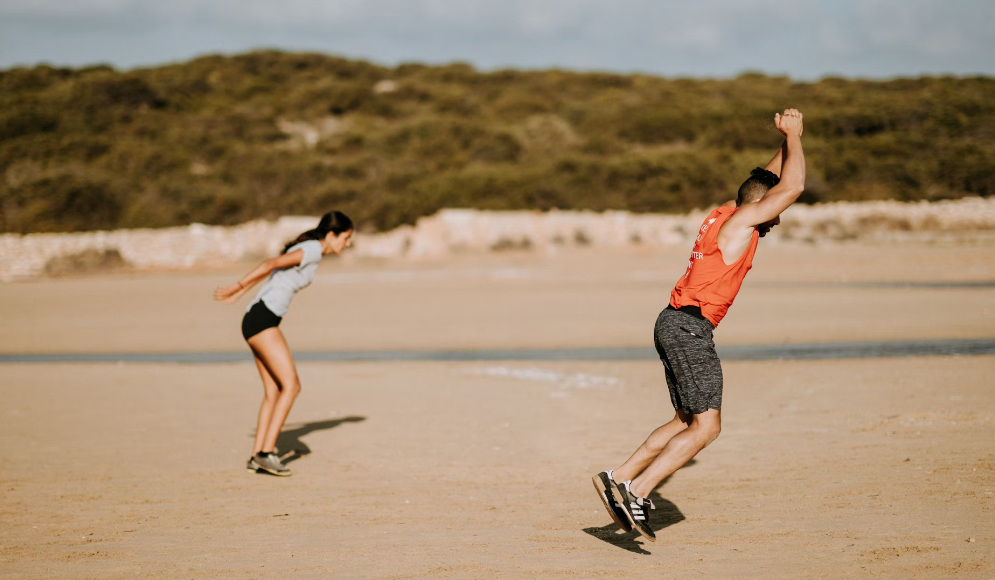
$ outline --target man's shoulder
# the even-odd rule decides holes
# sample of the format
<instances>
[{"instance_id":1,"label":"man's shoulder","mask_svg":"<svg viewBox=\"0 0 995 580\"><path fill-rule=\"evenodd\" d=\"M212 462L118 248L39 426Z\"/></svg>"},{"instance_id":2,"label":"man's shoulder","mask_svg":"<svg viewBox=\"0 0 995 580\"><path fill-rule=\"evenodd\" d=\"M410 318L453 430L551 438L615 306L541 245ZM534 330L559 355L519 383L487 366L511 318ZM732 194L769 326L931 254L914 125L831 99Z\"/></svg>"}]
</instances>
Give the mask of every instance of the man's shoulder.
<instances>
[{"instance_id":1,"label":"man's shoulder","mask_svg":"<svg viewBox=\"0 0 995 580\"><path fill-rule=\"evenodd\" d=\"M704 222L710 226L718 223L720 228L736 213L738 209L737 207L720 206L708 214Z\"/></svg>"},{"instance_id":2,"label":"man's shoulder","mask_svg":"<svg viewBox=\"0 0 995 580\"><path fill-rule=\"evenodd\" d=\"M731 208L724 206L720 206L708 212L702 223L711 225L725 216L735 211L735 208Z\"/></svg>"},{"instance_id":3,"label":"man's shoulder","mask_svg":"<svg viewBox=\"0 0 995 580\"><path fill-rule=\"evenodd\" d=\"M746 226L741 223L741 220L734 219L737 213L740 208L736 207L731 208L723 207L719 207L724 211L720 213L716 220L721 222L716 233L717 239L720 235L726 237L734 232L738 234L740 233L745 236L747 230L754 230L753 226Z\"/></svg>"}]
</instances>

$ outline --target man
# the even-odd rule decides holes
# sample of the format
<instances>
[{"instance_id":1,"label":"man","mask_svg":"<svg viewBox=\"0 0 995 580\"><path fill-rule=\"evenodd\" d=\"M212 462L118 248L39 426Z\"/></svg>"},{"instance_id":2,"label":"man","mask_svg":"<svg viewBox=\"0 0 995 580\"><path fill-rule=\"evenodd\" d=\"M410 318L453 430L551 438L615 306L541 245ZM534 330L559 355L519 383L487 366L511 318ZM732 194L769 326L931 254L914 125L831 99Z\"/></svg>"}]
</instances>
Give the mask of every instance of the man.
<instances>
[{"instance_id":1,"label":"man","mask_svg":"<svg viewBox=\"0 0 995 580\"><path fill-rule=\"evenodd\" d=\"M711 335L730 307L752 263L759 239L780 223L779 215L798 198L804 188L806 168L800 137L803 129L801 113L794 109L775 115L775 125L785 137L784 143L764 169L756 168L739 189L737 199L711 212L700 227L687 269L672 291L669 305L658 317L655 328L655 345L663 363L671 399L676 411L674 419L654 431L620 468L599 473L592 480L613 520L625 531L636 530L649 541L655 541L655 535L649 524L648 510L655 509L648 496L665 479L678 470L719 435L722 388L722 372Z\"/></svg>"}]
</instances>

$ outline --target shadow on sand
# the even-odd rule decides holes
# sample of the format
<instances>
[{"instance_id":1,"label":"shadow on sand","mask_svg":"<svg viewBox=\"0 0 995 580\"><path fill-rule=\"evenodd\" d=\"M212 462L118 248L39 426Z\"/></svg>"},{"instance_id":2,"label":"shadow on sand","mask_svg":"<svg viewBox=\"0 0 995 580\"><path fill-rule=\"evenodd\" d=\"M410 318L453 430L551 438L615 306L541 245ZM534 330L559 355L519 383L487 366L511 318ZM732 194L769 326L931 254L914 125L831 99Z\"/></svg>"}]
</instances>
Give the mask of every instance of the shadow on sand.
<instances>
[{"instance_id":1,"label":"shadow on sand","mask_svg":"<svg viewBox=\"0 0 995 580\"><path fill-rule=\"evenodd\" d=\"M617 527L613 522L605 526L584 528L582 531L605 542L634 553L645 555L652 554L642 547L648 542L635 531L626 533ZM650 521L650 526L656 534L670 526L685 520L685 516L675 504L661 496L655 489L649 496L656 509L649 511ZM692 458L682 469L692 466L696 461ZM662 481L658 489L667 483L670 477Z\"/></svg>"},{"instance_id":2,"label":"shadow on sand","mask_svg":"<svg viewBox=\"0 0 995 580\"><path fill-rule=\"evenodd\" d=\"M285 426L284 430L279 434L276 444L277 448L282 451L281 460L285 465L311 453L311 449L301 438L314 432L336 428L345 423L354 423L366 420L364 416L349 416L340 418Z\"/></svg>"}]
</instances>

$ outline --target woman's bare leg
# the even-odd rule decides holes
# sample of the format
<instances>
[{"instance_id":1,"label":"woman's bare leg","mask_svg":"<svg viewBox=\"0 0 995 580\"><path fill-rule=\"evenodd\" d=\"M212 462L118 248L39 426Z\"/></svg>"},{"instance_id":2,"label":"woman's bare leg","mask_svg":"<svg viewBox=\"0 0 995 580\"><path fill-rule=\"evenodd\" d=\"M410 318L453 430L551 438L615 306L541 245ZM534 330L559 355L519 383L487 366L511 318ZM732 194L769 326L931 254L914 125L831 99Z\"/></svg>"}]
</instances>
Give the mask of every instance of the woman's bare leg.
<instances>
[{"instance_id":1,"label":"woman's bare leg","mask_svg":"<svg viewBox=\"0 0 995 580\"><path fill-rule=\"evenodd\" d=\"M254 353L275 380L279 391L261 446L260 452L273 452L279 434L282 429L291 408L301 389L292 355L284 337L277 326L265 330L250 338L248 342Z\"/></svg>"},{"instance_id":2,"label":"woman's bare leg","mask_svg":"<svg viewBox=\"0 0 995 580\"><path fill-rule=\"evenodd\" d=\"M663 450L667 444L674 436L688 428L692 421L692 415L679 410L674 418L669 422L653 431L648 437L622 466L613 471L613 479L618 482L633 480L649 466Z\"/></svg>"},{"instance_id":3,"label":"woman's bare leg","mask_svg":"<svg viewBox=\"0 0 995 580\"><path fill-rule=\"evenodd\" d=\"M260 407L255 438L252 455L254 455L263 449L264 441L266 437L276 403L280 393L280 388L276 380L270 373L261 359L255 355L255 362L264 386L264 397Z\"/></svg>"}]
</instances>

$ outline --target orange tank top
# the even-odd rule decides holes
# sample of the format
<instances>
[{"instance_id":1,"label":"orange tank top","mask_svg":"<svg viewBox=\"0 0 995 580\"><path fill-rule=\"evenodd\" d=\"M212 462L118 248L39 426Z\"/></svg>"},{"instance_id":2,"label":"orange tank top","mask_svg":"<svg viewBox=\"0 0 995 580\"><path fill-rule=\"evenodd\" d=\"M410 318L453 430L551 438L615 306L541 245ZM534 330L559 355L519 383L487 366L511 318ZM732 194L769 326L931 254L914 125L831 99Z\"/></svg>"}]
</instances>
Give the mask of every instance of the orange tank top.
<instances>
[{"instance_id":1,"label":"orange tank top","mask_svg":"<svg viewBox=\"0 0 995 580\"><path fill-rule=\"evenodd\" d=\"M739 291L745 276L752 266L752 261L758 245L759 235L755 230L748 247L741 257L731 265L725 265L717 240L719 230L726 220L736 212L738 208L720 207L710 213L700 227L686 272L677 283L671 294L670 303L675 309L685 306L699 306L703 315L716 327L727 312Z\"/></svg>"}]
</instances>

